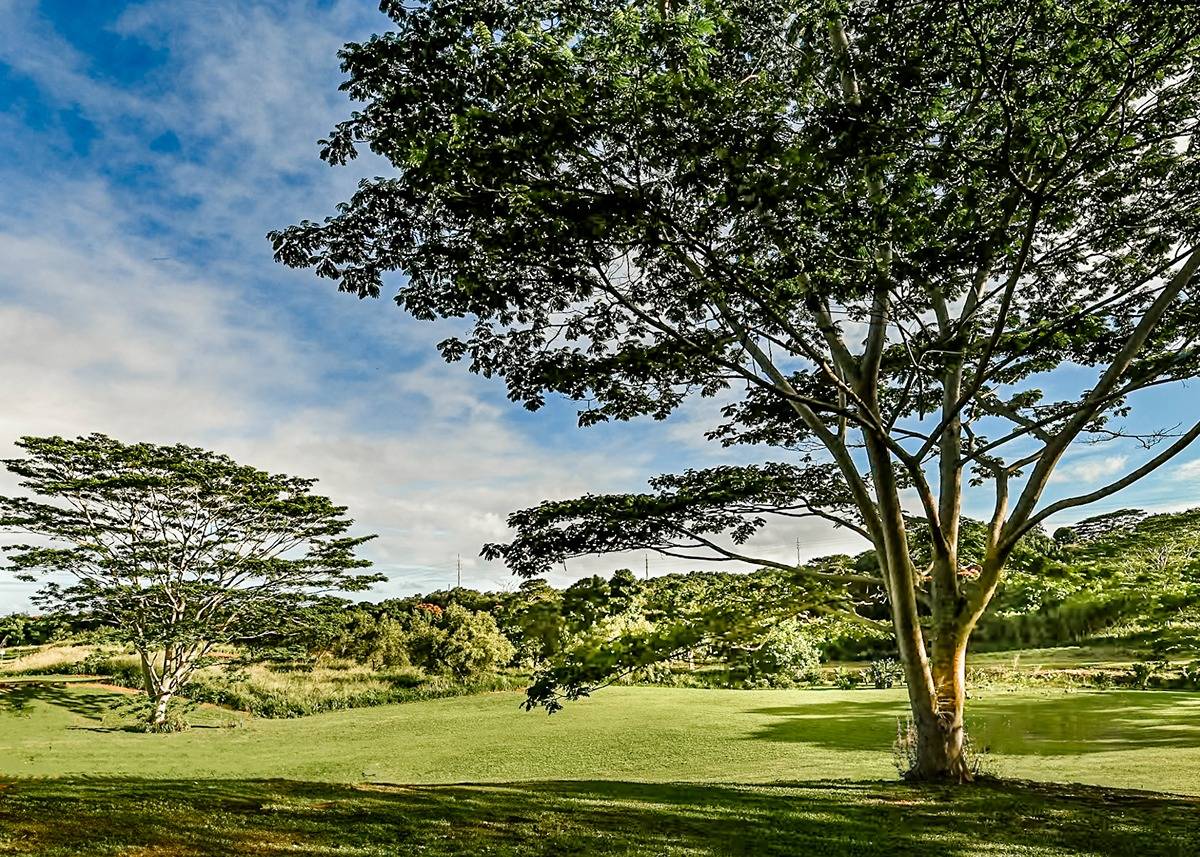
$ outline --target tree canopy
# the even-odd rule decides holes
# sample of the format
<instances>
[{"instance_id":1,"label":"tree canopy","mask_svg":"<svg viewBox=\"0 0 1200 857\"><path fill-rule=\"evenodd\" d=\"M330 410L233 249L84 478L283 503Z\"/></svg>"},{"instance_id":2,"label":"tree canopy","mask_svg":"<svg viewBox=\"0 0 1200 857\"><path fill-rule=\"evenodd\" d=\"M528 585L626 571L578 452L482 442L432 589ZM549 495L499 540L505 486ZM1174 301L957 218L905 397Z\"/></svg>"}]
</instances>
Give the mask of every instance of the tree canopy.
<instances>
[{"instance_id":1,"label":"tree canopy","mask_svg":"<svg viewBox=\"0 0 1200 857\"><path fill-rule=\"evenodd\" d=\"M6 545L11 570L26 581L52 575L37 596L43 604L72 610L110 625L141 654L148 692L156 704L153 725L164 726L168 703L212 645L277 634L302 616L302 608L312 596L331 591L358 591L382 578L358 571L371 564L354 553L370 536L350 536L346 508L312 492L315 480L267 473L212 452L182 445L126 444L99 433L71 440L60 437L24 437L16 443L26 456L2 462L33 497L0 497L0 525L40 537L40 544ZM74 580L65 584L54 578L64 575Z\"/></svg>"},{"instance_id":2,"label":"tree canopy","mask_svg":"<svg viewBox=\"0 0 1200 857\"><path fill-rule=\"evenodd\" d=\"M1139 392L1188 379L1200 369L1196 277L1200 265L1199 12L1185 0L958 0L952 2L713 0L651 4L606 0L437 0L416 7L384 2L395 30L343 49L344 90L361 105L322 142L322 158L343 165L363 146L390 162L396 174L365 180L334 216L271 233L277 260L315 271L358 297L380 295L389 273L400 272L395 300L417 318L470 318L466 331L439 344L443 356L505 381L510 398L536 410L550 393L580 401L579 423L667 416L691 396L722 396L727 403L711 437L726 444L763 444L788 463L719 474L707 501L665 477L658 494L620 500L592 498L587 515L625 522L648 547L676 549L679 537L741 536L762 503L837 521L865 536L876 549L917 724L920 777L967 777L961 751L965 646L1019 541L1050 516L1109 496L1152 472L1200 436L1200 425L1133 430L1123 422ZM587 545L607 551L623 538L614 527L571 528L553 505L514 516L518 542L495 552L529 569ZM1072 442L1133 439L1151 450L1128 472L1093 490L1043 503L1050 477ZM960 575L961 500L967 483L990 486L995 501L978 575ZM911 555L905 498L918 501L931 550L924 570ZM922 620L917 590L928 577L930 619ZM808 464L818 465L822 483L801 484Z\"/></svg>"}]
</instances>

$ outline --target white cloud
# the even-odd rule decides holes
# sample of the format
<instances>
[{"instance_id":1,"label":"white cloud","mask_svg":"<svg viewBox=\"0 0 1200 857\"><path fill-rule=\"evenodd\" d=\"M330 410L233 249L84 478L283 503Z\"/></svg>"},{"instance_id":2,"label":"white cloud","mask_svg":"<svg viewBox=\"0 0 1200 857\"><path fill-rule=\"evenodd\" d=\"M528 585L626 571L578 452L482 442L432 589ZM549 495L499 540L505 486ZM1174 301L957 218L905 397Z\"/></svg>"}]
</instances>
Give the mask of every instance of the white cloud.
<instances>
[{"instance_id":1,"label":"white cloud","mask_svg":"<svg viewBox=\"0 0 1200 857\"><path fill-rule=\"evenodd\" d=\"M1084 484L1093 484L1111 476L1122 474L1126 471L1129 459L1127 455L1117 454L1118 455L1080 457L1059 466L1050 480L1057 483L1074 482Z\"/></svg>"},{"instance_id":2,"label":"white cloud","mask_svg":"<svg viewBox=\"0 0 1200 857\"><path fill-rule=\"evenodd\" d=\"M484 395L493 384L435 360L347 384L328 377L339 357L312 343L300 344L243 294L194 271L170 272L145 259L139 240L110 233L101 196L90 218L76 214L65 227L98 238L86 252L70 250L67 238L46 222L27 233L0 230L0 255L15 265L1 280L6 298L0 310L0 439L27 434L106 432L125 439L189 442L219 449L258 466L320 478L322 490L349 506L364 531L381 533L368 552L396 580L390 591L409 591L443 583L457 553L462 552L469 582L500 585L508 572L476 559L480 544L505 537L504 517L510 510L549 497L639 485L647 457L634 451L551 451L506 423L507 410Z\"/></svg>"},{"instance_id":3,"label":"white cloud","mask_svg":"<svg viewBox=\"0 0 1200 857\"><path fill-rule=\"evenodd\" d=\"M578 431L569 413L517 419L520 408L503 400L501 386L440 362L431 348L447 327L415 322L385 302L366 307L301 274L273 265L265 230L328 210L352 186L357 174L318 163L315 143L349 107L338 91L337 47L388 24L369 3L282 3L268 9L239 4L142 3L123 13L117 28L167 51L167 63L138 85L124 87L92 77L89 62L39 18L34 3L1 1L0 59L34 81L43 97L63 109L79 110L97 129L87 172L54 160L53 146L63 146L61 131L25 141L28 163L0 165L7 201L0 222L0 457L12 454L7 442L23 434L106 432L123 439L191 443L227 452L248 464L318 478L322 490L349 507L362 532L380 533L366 551L392 580L374 594L409 592L451 583L459 552L468 585L501 586L512 582L507 571L476 556L482 542L504 539L507 513L540 500L592 491L637 490L654 470L659 448L641 443L640 431ZM797 535L805 558L855 546L854 539L815 524L766 533L750 545L761 556L794 558ZM641 555L573 561L555 582L624 565L643 568ZM710 401L689 409L672 426L668 442L697 432L712 416ZM29 589L2 581L0 612L21 607ZM147 141L168 130L180 137L181 153L152 152ZM31 134L12 116L0 115L0 137L11 139ZM687 568L690 563L653 558L654 573ZM690 465L706 465L704 445L685 449ZM132 167L146 184L119 181ZM563 442L545 443L547 431L564 431ZM0 492L15 487L1 472ZM378 168L367 156L358 168Z\"/></svg>"},{"instance_id":4,"label":"white cloud","mask_svg":"<svg viewBox=\"0 0 1200 857\"><path fill-rule=\"evenodd\" d=\"M1169 471L1170 478L1177 480L1191 480L1200 479L1200 458L1172 465L1171 463L1166 466Z\"/></svg>"}]
</instances>

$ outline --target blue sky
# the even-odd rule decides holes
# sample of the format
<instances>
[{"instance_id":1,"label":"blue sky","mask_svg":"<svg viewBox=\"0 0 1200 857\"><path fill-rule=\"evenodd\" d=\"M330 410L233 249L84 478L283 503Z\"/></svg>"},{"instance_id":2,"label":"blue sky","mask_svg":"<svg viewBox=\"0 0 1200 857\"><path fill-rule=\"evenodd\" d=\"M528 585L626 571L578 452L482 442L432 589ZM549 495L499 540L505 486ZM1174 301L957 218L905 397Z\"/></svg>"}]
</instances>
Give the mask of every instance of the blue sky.
<instances>
[{"instance_id":1,"label":"blue sky","mask_svg":"<svg viewBox=\"0 0 1200 857\"><path fill-rule=\"evenodd\" d=\"M267 230L328 212L361 175L386 173L387 165L361 158L352 168L332 169L318 161L316 143L351 107L338 91L337 48L387 26L372 0L149 0L0 0L0 400L0 450L20 434L106 432L127 440L182 441L219 449L257 466L319 477L326 492L348 505L365 532L378 532L370 554L390 580L375 595L418 591L451 583L457 553L462 555L465 583L481 586L513 585L507 571L477 558L480 543L504 538L504 514L545 497L636 488L656 472L713 463L728 455L703 443L713 408L697 403L664 425L639 423L577 430L569 402L530 415L504 399L501 386L441 363L432 346L450 328L414 322L387 300L361 302L271 262ZM1103 505L1176 508L1200 501L1200 453L1189 453L1182 466ZM1103 447L1074 451L1054 491L1093 483L1136 457L1137 451ZM807 556L858 546L842 535L808 525L771 532L757 546L764 555L791 556L798 537ZM1138 421L1173 423L1198 410L1193 389L1155 395ZM562 578L643 562L638 556L576 563ZM0 583L0 612L24 606L28 587ZM677 570L672 560L651 559L651 571Z\"/></svg>"}]
</instances>

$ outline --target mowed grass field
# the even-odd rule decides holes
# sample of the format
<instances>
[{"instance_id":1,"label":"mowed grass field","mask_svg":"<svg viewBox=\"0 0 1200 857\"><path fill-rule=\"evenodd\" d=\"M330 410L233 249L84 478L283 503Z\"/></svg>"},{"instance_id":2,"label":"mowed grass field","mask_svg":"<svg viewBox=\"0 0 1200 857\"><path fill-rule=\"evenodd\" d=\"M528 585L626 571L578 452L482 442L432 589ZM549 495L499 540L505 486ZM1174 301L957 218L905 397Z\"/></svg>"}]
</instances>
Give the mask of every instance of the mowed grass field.
<instances>
[{"instance_id":1,"label":"mowed grass field","mask_svg":"<svg viewBox=\"0 0 1200 857\"><path fill-rule=\"evenodd\" d=\"M198 711L199 728L175 735L145 735L106 729L99 719L112 694L72 685L19 687L5 694L0 723L0 853L48 854L725 854L900 854L928 845L947 855L1200 854L1200 800L1200 743L1200 694L1145 691L994 690L975 694L969 705L975 741L989 749L989 767L1005 778L1091 785L1058 786L1005 783L958 789L911 788L898 782L889 749L905 707L901 691L730 691L612 687L551 717L519 710L520 694L505 693L339 712L291 720L244 720L215 708Z\"/></svg>"},{"instance_id":2,"label":"mowed grass field","mask_svg":"<svg viewBox=\"0 0 1200 857\"><path fill-rule=\"evenodd\" d=\"M12 777L135 776L151 779L284 778L311 781L424 784L534 780L708 781L755 783L806 780L895 778L896 772L890 749L906 707L903 691L854 690L740 691L627 687L608 688L553 715L520 710L521 693L499 693L328 713L288 720L253 719L205 706L192 716L198 727L180 734L148 735L105 728L99 719L115 695L92 687L24 686L9 692L0 711L0 775ZM1065 691L1057 689L979 690L969 702L968 728L999 776L1200 794L1200 693L1153 691Z\"/></svg>"}]
</instances>

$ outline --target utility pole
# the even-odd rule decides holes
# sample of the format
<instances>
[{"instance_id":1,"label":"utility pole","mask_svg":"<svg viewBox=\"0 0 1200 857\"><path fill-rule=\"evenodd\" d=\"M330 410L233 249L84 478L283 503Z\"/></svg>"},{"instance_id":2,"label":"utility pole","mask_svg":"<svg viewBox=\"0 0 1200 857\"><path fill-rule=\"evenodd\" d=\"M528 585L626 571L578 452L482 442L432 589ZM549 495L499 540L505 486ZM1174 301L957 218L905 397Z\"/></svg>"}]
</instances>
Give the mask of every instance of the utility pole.
<instances>
[{"instance_id":1,"label":"utility pole","mask_svg":"<svg viewBox=\"0 0 1200 857\"><path fill-rule=\"evenodd\" d=\"M457 556L457 588L462 588L461 576L461 572L462 568L461 563L461 555L460 552Z\"/></svg>"},{"instance_id":2,"label":"utility pole","mask_svg":"<svg viewBox=\"0 0 1200 857\"><path fill-rule=\"evenodd\" d=\"M644 554L644 580L648 581L648 554Z\"/></svg>"},{"instance_id":3,"label":"utility pole","mask_svg":"<svg viewBox=\"0 0 1200 857\"><path fill-rule=\"evenodd\" d=\"M800 552L800 540L797 536L796 543L796 565L798 569L801 565Z\"/></svg>"}]
</instances>

